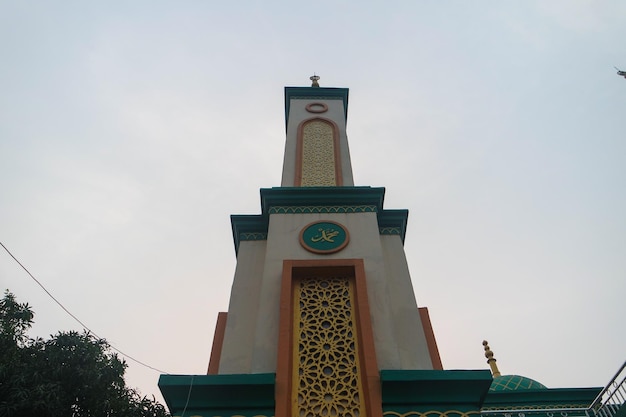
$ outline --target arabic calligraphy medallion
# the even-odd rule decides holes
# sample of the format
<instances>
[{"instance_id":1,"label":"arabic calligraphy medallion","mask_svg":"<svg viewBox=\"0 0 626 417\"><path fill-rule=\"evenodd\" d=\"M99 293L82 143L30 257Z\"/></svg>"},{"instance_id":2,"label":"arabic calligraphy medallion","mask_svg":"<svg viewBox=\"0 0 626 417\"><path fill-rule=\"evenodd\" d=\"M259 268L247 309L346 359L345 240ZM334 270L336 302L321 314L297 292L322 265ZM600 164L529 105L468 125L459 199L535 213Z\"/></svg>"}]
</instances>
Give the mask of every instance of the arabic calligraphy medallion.
<instances>
[{"instance_id":1,"label":"arabic calligraphy medallion","mask_svg":"<svg viewBox=\"0 0 626 417\"><path fill-rule=\"evenodd\" d=\"M340 251L349 243L349 234L346 228L341 224L331 221L316 221L304 227L300 234L300 243L308 251L319 254L328 254Z\"/></svg>"}]
</instances>

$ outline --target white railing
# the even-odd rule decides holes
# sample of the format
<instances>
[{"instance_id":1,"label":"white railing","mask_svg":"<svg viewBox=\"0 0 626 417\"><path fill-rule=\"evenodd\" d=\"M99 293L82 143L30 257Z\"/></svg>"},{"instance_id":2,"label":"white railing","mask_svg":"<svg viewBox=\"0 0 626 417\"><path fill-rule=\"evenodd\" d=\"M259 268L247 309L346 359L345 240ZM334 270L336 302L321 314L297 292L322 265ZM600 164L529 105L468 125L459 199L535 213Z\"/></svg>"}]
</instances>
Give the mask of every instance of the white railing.
<instances>
[{"instance_id":1,"label":"white railing","mask_svg":"<svg viewBox=\"0 0 626 417\"><path fill-rule=\"evenodd\" d=\"M534 408L512 409L499 409L481 410L481 416L486 417L567 417L595 417L594 412L589 408L558 408Z\"/></svg>"},{"instance_id":2,"label":"white railing","mask_svg":"<svg viewBox=\"0 0 626 417\"><path fill-rule=\"evenodd\" d=\"M545 417L614 417L618 412L626 403L626 361L612 379L598 395L589 407L583 408L535 408L513 409L499 409L481 410L482 417L536 417L540 416Z\"/></svg>"},{"instance_id":3,"label":"white railing","mask_svg":"<svg viewBox=\"0 0 626 417\"><path fill-rule=\"evenodd\" d=\"M624 362L621 367L612 379L596 398L590 407L598 417L610 417L615 416L620 408L623 407L626 402L626 362Z\"/></svg>"}]
</instances>

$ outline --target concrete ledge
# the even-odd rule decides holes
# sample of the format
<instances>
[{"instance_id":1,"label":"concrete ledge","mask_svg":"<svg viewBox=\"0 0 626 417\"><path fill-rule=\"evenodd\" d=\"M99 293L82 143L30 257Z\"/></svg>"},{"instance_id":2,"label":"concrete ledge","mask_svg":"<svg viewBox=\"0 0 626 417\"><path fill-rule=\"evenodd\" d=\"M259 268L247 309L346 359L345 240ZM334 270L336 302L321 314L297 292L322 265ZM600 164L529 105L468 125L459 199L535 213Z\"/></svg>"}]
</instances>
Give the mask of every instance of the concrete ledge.
<instances>
[{"instance_id":1,"label":"concrete ledge","mask_svg":"<svg viewBox=\"0 0 626 417\"><path fill-rule=\"evenodd\" d=\"M265 374L225 375L160 375L158 385L172 414L179 412L185 407L189 410L223 410L236 411L240 414L247 415L246 409L256 411L252 414L262 414L257 411L268 409L273 413L275 403L274 398L275 373Z\"/></svg>"},{"instance_id":2,"label":"concrete ledge","mask_svg":"<svg viewBox=\"0 0 626 417\"><path fill-rule=\"evenodd\" d=\"M238 251L242 233L259 234L267 234L270 211L272 207L289 208L301 208L305 212L316 212L307 210L318 210L328 206L330 212L376 212L379 228L393 228L397 230L393 233L399 235L404 243L408 216L408 210L403 209L387 210L383 209L383 204L385 191L384 187L350 186L342 186L340 187L277 187L261 190L261 215L231 215L231 221L235 250Z\"/></svg>"},{"instance_id":3,"label":"concrete ledge","mask_svg":"<svg viewBox=\"0 0 626 417\"><path fill-rule=\"evenodd\" d=\"M383 370L380 372L383 404L384 409L398 405L410 405L417 409L425 407L430 408L441 408L476 409L480 408L487 394L492 381L491 372L486 370Z\"/></svg>"}]
</instances>

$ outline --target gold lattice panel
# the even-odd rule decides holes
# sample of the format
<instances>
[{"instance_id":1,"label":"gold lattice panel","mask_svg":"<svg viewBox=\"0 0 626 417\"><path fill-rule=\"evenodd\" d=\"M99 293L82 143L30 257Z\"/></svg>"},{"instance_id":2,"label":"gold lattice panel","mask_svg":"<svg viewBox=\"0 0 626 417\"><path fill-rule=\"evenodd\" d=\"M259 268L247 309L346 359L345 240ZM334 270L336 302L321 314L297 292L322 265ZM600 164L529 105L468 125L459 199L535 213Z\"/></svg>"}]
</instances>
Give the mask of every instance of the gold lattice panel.
<instances>
[{"instance_id":1,"label":"gold lattice panel","mask_svg":"<svg viewBox=\"0 0 626 417\"><path fill-rule=\"evenodd\" d=\"M301 186L336 186L337 184L335 163L336 159L335 153L334 134L334 128L329 124L319 120L313 120L305 123L302 132L302 154L301 177Z\"/></svg>"},{"instance_id":2,"label":"gold lattice panel","mask_svg":"<svg viewBox=\"0 0 626 417\"><path fill-rule=\"evenodd\" d=\"M366 416L361 376L361 371L359 367L357 331L355 325L356 316L354 306L354 283L349 277L317 277L300 279L294 288L294 298L293 389L293 417L353 417Z\"/></svg>"}]
</instances>

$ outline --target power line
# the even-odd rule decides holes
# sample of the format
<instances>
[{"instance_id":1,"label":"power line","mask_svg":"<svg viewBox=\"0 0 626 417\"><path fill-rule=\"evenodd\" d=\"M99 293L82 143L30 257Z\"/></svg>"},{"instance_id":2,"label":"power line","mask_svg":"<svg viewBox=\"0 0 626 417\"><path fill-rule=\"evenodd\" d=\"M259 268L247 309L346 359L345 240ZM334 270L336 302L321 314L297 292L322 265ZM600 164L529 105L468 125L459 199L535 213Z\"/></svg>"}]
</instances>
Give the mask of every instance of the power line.
<instances>
[{"instance_id":1,"label":"power line","mask_svg":"<svg viewBox=\"0 0 626 417\"><path fill-rule=\"evenodd\" d=\"M1 241L0 245L35 282L44 290L47 295L71 317L77 322L86 330L97 338L102 340L106 340L99 336L73 314L59 301L52 295L40 281L36 279L34 275L16 258ZM125 357L145 367L163 374L169 374L167 372L160 370L145 363L125 353L107 341L112 350L113 350Z\"/></svg>"}]
</instances>

